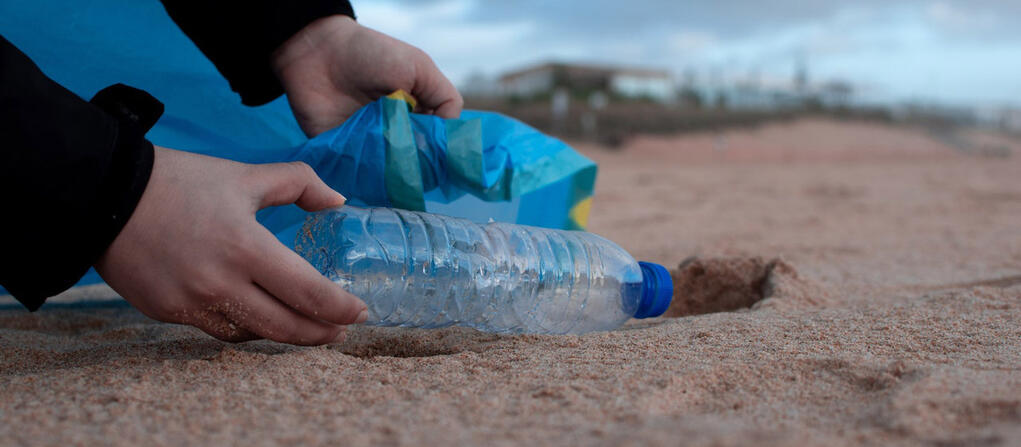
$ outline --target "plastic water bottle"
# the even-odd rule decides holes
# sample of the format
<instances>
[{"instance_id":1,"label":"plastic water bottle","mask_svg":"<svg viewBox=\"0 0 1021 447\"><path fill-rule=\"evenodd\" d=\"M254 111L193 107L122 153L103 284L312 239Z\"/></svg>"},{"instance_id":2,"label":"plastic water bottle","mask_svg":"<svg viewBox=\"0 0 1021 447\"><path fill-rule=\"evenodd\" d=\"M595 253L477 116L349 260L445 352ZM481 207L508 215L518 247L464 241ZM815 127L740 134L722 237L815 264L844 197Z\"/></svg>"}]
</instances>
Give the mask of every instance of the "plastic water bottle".
<instances>
[{"instance_id":1,"label":"plastic water bottle","mask_svg":"<svg viewBox=\"0 0 1021 447\"><path fill-rule=\"evenodd\" d=\"M459 325L496 333L578 333L615 329L630 319L660 316L670 304L673 288L669 272L661 265L636 262L626 251L607 239L587 232L555 230L503 223L478 224L471 221L434 214L383 208L359 208L347 206L311 214L296 239L296 250L326 276L368 304L368 325L431 328Z\"/></svg>"}]
</instances>

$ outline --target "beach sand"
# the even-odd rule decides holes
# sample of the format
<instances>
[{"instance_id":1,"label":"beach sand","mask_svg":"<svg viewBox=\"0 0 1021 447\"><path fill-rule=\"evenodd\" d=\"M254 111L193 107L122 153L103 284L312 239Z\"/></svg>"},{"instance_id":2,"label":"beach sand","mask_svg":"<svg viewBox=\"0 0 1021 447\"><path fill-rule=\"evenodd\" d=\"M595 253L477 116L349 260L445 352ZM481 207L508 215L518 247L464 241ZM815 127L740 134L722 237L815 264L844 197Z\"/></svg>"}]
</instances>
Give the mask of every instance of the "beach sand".
<instances>
[{"instance_id":1,"label":"beach sand","mask_svg":"<svg viewBox=\"0 0 1021 447\"><path fill-rule=\"evenodd\" d=\"M717 134L638 138L616 151L578 145L601 165L590 229L619 243L639 258L673 267L678 292L666 317L632 322L617 331L579 336L498 336L456 328L435 331L353 328L345 343L305 349L266 342L225 345L191 328L153 322L119 301L76 302L82 294L61 297L32 315L5 299L0 308L0 444L63 445L186 445L190 444L395 445L471 444L502 445L1021 445L1021 144L986 134L973 139L1008 151L953 147L921 130L867 123L803 120ZM102 298L102 288L85 292Z\"/></svg>"}]
</instances>

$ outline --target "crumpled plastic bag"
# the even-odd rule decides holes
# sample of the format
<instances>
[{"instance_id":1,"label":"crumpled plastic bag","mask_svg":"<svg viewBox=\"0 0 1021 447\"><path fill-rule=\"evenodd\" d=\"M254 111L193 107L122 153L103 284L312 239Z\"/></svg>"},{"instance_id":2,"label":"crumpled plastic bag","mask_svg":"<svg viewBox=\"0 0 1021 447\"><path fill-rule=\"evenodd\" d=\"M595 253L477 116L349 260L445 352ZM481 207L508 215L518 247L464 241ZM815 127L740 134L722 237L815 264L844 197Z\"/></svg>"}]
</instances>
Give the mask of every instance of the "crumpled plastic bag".
<instances>
[{"instance_id":1,"label":"crumpled plastic bag","mask_svg":"<svg viewBox=\"0 0 1021 447\"><path fill-rule=\"evenodd\" d=\"M311 139L286 159L306 161L332 187L346 196L351 205L393 207L451 215L482 221L493 220L564 229L585 229L596 172L596 165L563 143L511 118L492 112L465 111L459 119L444 119L431 115L410 113L411 106L400 93L376 101L362 108L341 126ZM268 210L259 215L260 221L285 240L304 219L304 212L293 207Z\"/></svg>"}]
</instances>

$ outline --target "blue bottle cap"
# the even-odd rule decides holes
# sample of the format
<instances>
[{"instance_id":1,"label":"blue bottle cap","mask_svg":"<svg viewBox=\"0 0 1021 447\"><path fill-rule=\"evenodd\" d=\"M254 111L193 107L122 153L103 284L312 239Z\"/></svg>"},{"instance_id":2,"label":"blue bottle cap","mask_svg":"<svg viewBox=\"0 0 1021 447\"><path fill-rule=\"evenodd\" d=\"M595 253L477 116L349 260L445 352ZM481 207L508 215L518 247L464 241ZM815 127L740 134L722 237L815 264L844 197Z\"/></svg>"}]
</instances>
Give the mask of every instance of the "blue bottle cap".
<instances>
[{"instance_id":1,"label":"blue bottle cap","mask_svg":"<svg viewBox=\"0 0 1021 447\"><path fill-rule=\"evenodd\" d=\"M671 275L666 268L659 264L644 262L639 262L643 277L642 292L638 308L633 317L638 319L656 317L663 314L671 303L673 292L673 285Z\"/></svg>"}]
</instances>

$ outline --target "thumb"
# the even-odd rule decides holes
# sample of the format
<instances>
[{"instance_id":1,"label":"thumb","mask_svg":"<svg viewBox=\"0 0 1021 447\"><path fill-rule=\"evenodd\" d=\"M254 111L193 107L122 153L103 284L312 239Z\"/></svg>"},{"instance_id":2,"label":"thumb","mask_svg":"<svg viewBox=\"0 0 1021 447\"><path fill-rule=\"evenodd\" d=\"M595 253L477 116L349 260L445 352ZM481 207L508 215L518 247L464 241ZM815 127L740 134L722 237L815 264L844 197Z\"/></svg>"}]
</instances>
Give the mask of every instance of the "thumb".
<instances>
[{"instance_id":1,"label":"thumb","mask_svg":"<svg viewBox=\"0 0 1021 447\"><path fill-rule=\"evenodd\" d=\"M260 209L271 206L295 204L307 211L315 211L327 208L340 206L345 203L346 198L325 184L308 164L301 162L289 162L258 165L253 167L254 175L257 179L256 186Z\"/></svg>"},{"instance_id":2,"label":"thumb","mask_svg":"<svg viewBox=\"0 0 1021 447\"><path fill-rule=\"evenodd\" d=\"M411 93L420 103L421 108L432 112L439 117L451 119L459 117L462 111L464 100L450 80L443 74L429 57L422 53L416 64L416 79Z\"/></svg>"}]
</instances>

